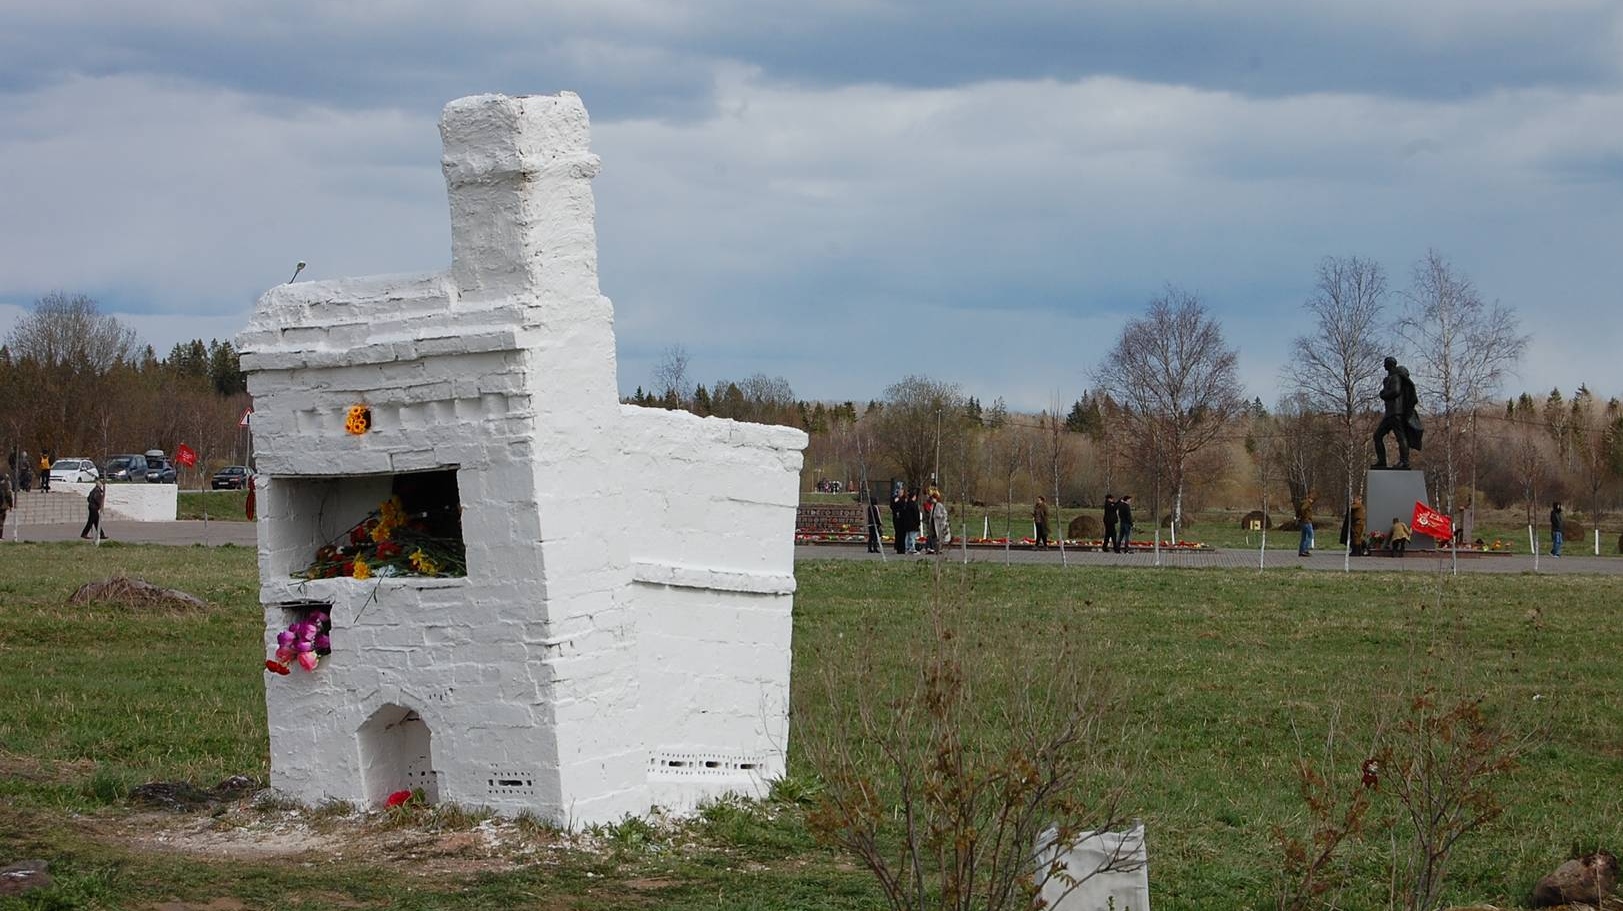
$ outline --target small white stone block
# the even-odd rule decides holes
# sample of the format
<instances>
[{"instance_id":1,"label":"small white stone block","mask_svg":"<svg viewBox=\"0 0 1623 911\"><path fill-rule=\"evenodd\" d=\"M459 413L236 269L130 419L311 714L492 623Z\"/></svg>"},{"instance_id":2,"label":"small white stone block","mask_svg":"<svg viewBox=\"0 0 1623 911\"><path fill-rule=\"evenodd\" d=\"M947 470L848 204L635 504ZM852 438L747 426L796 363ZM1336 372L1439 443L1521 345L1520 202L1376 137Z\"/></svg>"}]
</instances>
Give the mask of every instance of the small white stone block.
<instances>
[{"instance_id":1,"label":"small white stone block","mask_svg":"<svg viewBox=\"0 0 1623 911\"><path fill-rule=\"evenodd\" d=\"M1096 832L1086 835L1069 845L1057 844L1057 832L1051 828L1040 835L1036 847L1038 895L1052 911L1149 911L1147 847L1142 823L1125 832Z\"/></svg>"}]
</instances>

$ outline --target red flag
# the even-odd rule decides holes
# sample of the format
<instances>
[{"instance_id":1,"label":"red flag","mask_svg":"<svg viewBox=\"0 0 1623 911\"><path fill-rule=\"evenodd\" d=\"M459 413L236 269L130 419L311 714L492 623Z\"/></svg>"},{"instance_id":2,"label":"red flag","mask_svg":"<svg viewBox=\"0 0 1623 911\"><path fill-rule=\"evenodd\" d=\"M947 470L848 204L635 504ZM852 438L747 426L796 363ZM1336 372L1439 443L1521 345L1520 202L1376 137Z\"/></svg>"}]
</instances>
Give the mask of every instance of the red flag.
<instances>
[{"instance_id":1,"label":"red flag","mask_svg":"<svg viewBox=\"0 0 1623 911\"><path fill-rule=\"evenodd\" d=\"M1452 524L1450 517L1430 508L1417 500L1412 518L1411 527L1416 534L1425 534L1440 542L1450 541L1453 535Z\"/></svg>"},{"instance_id":2,"label":"red flag","mask_svg":"<svg viewBox=\"0 0 1623 911\"><path fill-rule=\"evenodd\" d=\"M196 463L197 457L195 451L185 444L180 444L176 451L175 458L175 462L180 465L187 467L194 467Z\"/></svg>"}]
</instances>

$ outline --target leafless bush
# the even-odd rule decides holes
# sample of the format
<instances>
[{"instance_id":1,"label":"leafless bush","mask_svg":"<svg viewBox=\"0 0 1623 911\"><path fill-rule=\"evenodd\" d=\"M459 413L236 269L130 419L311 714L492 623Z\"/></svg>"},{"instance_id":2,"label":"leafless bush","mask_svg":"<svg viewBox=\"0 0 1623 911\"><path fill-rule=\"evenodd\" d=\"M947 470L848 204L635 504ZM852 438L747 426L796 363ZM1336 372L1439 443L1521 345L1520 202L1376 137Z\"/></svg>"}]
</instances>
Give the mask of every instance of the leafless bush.
<instances>
[{"instance_id":1,"label":"leafless bush","mask_svg":"<svg viewBox=\"0 0 1623 911\"><path fill-rule=\"evenodd\" d=\"M823 693L833 706L827 727L796 731L802 751L826 785L808 819L818 839L849 851L876 876L891 909L1025 909L1035 905L1035 878L1061 870L1038 870L1034 850L1040 831L1054 825L1058 844L1070 844L1088 832L1121 828L1119 805L1128 765L1117 705L1100 676L1075 646L1086 637L1053 623L1019 631L1022 649L1010 649L1007 630L997 632L999 646L982 648L985 622L977 623L970 593L972 576L935 567L929 601L929 635L916 642L904 668L882 665L873 643L883 640L876 630L850 630L847 649L819 654Z\"/></svg>"},{"instance_id":2,"label":"leafless bush","mask_svg":"<svg viewBox=\"0 0 1623 911\"><path fill-rule=\"evenodd\" d=\"M1461 839L1493 822L1504 811L1497 788L1537 741L1535 732L1517 733L1484 711L1481 697L1447 698L1435 687L1427 687L1408 702L1407 715L1398 723L1395 738L1385 758L1382 781L1387 783L1411 831L1405 856L1398 859L1397 877L1403 888L1404 907L1410 911L1430 911L1438 906L1452 851Z\"/></svg>"},{"instance_id":3,"label":"leafless bush","mask_svg":"<svg viewBox=\"0 0 1623 911\"><path fill-rule=\"evenodd\" d=\"M1305 808L1305 832L1293 825L1273 825L1272 834L1281 851L1282 865L1276 907L1281 911L1303 911L1316 907L1336 907L1335 899L1346 880L1335 862L1362 833L1378 784L1379 760L1371 755L1359 765L1339 746L1333 721L1321 757L1317 762L1303 755L1297 759L1297 790Z\"/></svg>"}]
</instances>

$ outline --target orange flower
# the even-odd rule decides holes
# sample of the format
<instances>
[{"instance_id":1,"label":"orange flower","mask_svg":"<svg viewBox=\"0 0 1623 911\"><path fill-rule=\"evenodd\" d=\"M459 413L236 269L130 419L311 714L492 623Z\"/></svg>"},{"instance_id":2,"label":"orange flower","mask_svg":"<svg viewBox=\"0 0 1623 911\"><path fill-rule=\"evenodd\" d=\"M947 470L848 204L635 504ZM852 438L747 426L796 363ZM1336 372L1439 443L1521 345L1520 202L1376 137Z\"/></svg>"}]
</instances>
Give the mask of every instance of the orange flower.
<instances>
[{"instance_id":1,"label":"orange flower","mask_svg":"<svg viewBox=\"0 0 1623 911\"><path fill-rule=\"evenodd\" d=\"M345 421L345 430L352 435L360 435L368 432L371 425L371 415L369 407L364 405L353 405L347 411Z\"/></svg>"},{"instance_id":2,"label":"orange flower","mask_svg":"<svg viewBox=\"0 0 1623 911\"><path fill-rule=\"evenodd\" d=\"M369 566L364 559L357 556L353 562L353 569L352 574L354 579L361 580L365 580L371 577L372 574Z\"/></svg>"}]
</instances>

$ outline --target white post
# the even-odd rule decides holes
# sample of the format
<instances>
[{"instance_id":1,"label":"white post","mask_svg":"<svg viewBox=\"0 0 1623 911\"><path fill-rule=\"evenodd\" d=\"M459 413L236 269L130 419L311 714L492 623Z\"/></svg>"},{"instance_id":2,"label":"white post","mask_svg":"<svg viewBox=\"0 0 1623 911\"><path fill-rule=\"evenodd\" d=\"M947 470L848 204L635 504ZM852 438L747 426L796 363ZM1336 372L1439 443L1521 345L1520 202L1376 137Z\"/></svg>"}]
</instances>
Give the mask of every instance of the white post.
<instances>
[{"instance_id":1,"label":"white post","mask_svg":"<svg viewBox=\"0 0 1623 911\"><path fill-rule=\"evenodd\" d=\"M1539 556L1537 543L1533 526L1529 523L1528 530L1530 549L1533 556L1533 565L1534 573L1538 571Z\"/></svg>"},{"instance_id":2,"label":"white post","mask_svg":"<svg viewBox=\"0 0 1623 911\"><path fill-rule=\"evenodd\" d=\"M1260 535L1259 558L1259 573L1263 571L1265 567L1266 539L1267 517L1264 513L1263 526Z\"/></svg>"},{"instance_id":3,"label":"white post","mask_svg":"<svg viewBox=\"0 0 1623 911\"><path fill-rule=\"evenodd\" d=\"M1597 527L1594 531L1594 555L1598 557L1600 554L1600 537L1599 530Z\"/></svg>"},{"instance_id":4,"label":"white post","mask_svg":"<svg viewBox=\"0 0 1623 911\"><path fill-rule=\"evenodd\" d=\"M1157 521L1154 533L1154 541L1153 545L1154 553L1154 565L1158 567L1161 565L1160 540L1158 523Z\"/></svg>"}]
</instances>

